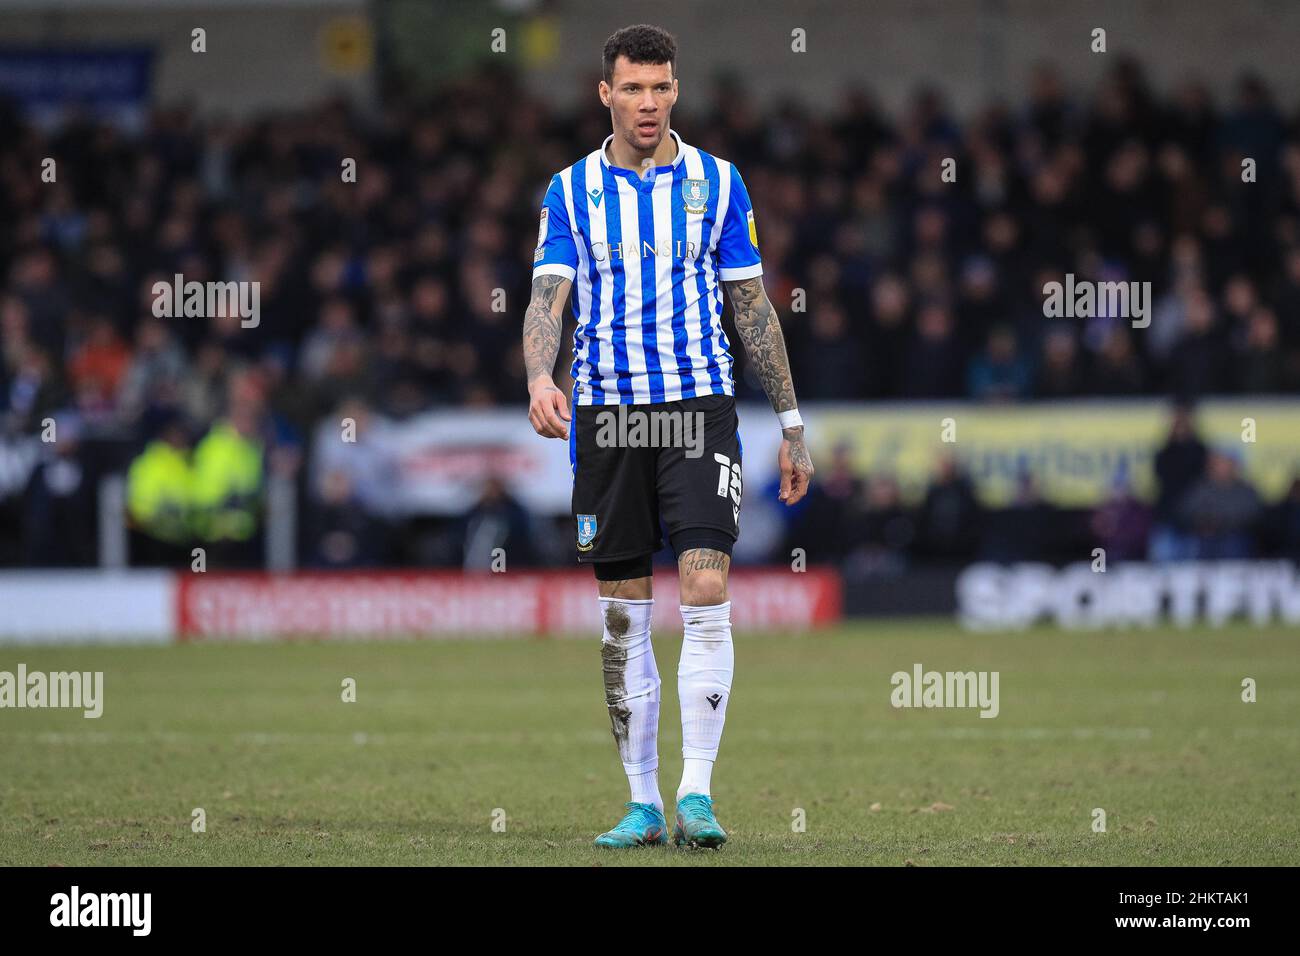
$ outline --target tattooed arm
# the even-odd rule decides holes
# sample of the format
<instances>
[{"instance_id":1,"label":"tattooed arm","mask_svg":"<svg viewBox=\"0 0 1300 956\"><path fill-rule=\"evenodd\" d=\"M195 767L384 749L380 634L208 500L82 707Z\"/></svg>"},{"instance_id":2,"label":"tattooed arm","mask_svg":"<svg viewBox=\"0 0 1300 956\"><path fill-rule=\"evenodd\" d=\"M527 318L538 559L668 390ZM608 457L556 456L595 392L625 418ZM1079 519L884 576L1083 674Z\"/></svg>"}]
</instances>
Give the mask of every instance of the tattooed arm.
<instances>
[{"instance_id":1,"label":"tattooed arm","mask_svg":"<svg viewBox=\"0 0 1300 956\"><path fill-rule=\"evenodd\" d=\"M554 383L552 376L558 354L562 325L562 312L572 280L560 276L543 274L533 279L531 298L525 315L523 329L523 352L530 398L529 419L537 433L545 437L567 438L570 416L565 395Z\"/></svg>"},{"instance_id":2,"label":"tattooed arm","mask_svg":"<svg viewBox=\"0 0 1300 956\"><path fill-rule=\"evenodd\" d=\"M759 378L774 410L779 413L794 410L797 406L788 358L778 318L764 290L761 275L748 279L725 282L735 313L736 326L750 362ZM780 498L792 506L805 495L814 470L804 439L804 427L799 426L782 429L783 440L779 455L781 478Z\"/></svg>"}]
</instances>

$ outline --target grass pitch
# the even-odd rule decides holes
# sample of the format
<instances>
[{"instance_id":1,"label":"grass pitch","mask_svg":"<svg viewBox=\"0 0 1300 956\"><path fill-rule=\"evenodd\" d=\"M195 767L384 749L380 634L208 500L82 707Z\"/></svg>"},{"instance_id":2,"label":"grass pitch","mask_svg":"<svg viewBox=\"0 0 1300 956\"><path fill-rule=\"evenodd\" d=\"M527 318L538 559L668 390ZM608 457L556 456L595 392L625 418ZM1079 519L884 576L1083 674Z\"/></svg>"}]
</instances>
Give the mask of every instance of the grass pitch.
<instances>
[{"instance_id":1,"label":"grass pitch","mask_svg":"<svg viewBox=\"0 0 1300 956\"><path fill-rule=\"evenodd\" d=\"M0 647L0 669L104 671L105 714L96 721L69 710L0 710L0 865L305 864L779 865L790 864L969 865L1300 864L1300 638L1280 628L1070 634L1044 630L1011 635L965 634L949 623L888 621L796 637L736 636L736 678L714 788L717 811L732 840L719 852L663 848L598 852L589 841L619 818L627 793L604 706L598 640L249 644L111 648ZM998 670L1001 714L982 720L976 710L896 710L890 706L890 675L918 662L928 670ZM681 762L675 679L680 634L655 637L664 694L660 727L661 783L670 813ZM1242 702L1242 680L1258 684L1258 702ZM356 679L356 703L342 702L342 682ZM1094 807L1106 812L1106 833L1093 832ZM206 833L190 827L195 808L206 813Z\"/></svg>"}]
</instances>

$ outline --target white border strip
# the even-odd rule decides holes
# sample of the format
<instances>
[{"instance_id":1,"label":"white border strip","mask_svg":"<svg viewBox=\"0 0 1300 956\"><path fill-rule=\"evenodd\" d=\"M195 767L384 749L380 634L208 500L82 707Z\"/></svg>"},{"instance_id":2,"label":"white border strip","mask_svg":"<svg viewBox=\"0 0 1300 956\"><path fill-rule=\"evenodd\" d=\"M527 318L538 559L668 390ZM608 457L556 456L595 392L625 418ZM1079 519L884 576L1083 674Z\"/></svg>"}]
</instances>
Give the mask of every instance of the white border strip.
<instances>
[{"instance_id":1,"label":"white border strip","mask_svg":"<svg viewBox=\"0 0 1300 956\"><path fill-rule=\"evenodd\" d=\"M50 570L0 571L0 644L167 643L173 641L176 592L174 574L166 570L140 570L109 572L98 570Z\"/></svg>"}]
</instances>

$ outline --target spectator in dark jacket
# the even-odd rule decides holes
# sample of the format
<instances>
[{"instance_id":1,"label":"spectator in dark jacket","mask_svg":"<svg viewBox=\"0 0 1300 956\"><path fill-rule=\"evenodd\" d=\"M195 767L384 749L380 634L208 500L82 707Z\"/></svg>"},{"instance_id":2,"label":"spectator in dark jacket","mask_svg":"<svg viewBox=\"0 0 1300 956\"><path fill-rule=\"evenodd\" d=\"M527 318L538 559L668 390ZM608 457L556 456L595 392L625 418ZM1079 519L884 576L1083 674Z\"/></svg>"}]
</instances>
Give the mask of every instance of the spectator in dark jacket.
<instances>
[{"instance_id":1,"label":"spectator in dark jacket","mask_svg":"<svg viewBox=\"0 0 1300 956\"><path fill-rule=\"evenodd\" d=\"M463 533L462 562L465 570L492 571L494 559L499 554L507 560L507 567L527 567L536 564L537 557L532 538L530 516L518 501L510 495L503 481L495 476L487 478L478 502L463 519Z\"/></svg>"},{"instance_id":2,"label":"spectator in dark jacket","mask_svg":"<svg viewBox=\"0 0 1300 956\"><path fill-rule=\"evenodd\" d=\"M1291 484L1285 497L1269 509L1265 526L1270 543L1280 556L1296 562L1300 562L1300 475Z\"/></svg>"},{"instance_id":3,"label":"spectator in dark jacket","mask_svg":"<svg viewBox=\"0 0 1300 956\"><path fill-rule=\"evenodd\" d=\"M1157 496L1148 557L1155 561L1185 560L1193 556L1194 544L1183 521L1180 506L1183 496L1204 473L1207 456L1206 447L1196 434L1191 406L1181 405L1174 408L1168 439L1156 455L1154 465L1157 487Z\"/></svg>"},{"instance_id":4,"label":"spectator in dark jacket","mask_svg":"<svg viewBox=\"0 0 1300 956\"><path fill-rule=\"evenodd\" d=\"M53 441L42 444L42 457L30 475L25 494L25 563L30 566L71 566L92 564L95 560L97 537L95 530L95 490L87 468L79 459L80 429L75 415L61 414L54 418Z\"/></svg>"},{"instance_id":5,"label":"spectator in dark jacket","mask_svg":"<svg viewBox=\"0 0 1300 956\"><path fill-rule=\"evenodd\" d=\"M1254 488L1240 476L1238 461L1224 452L1212 452L1209 458L1205 477L1192 486L1181 503L1179 510L1195 541L1195 557L1203 559L1240 559L1254 556L1256 552L1257 524L1262 512L1261 502Z\"/></svg>"},{"instance_id":6,"label":"spectator in dark jacket","mask_svg":"<svg viewBox=\"0 0 1300 956\"><path fill-rule=\"evenodd\" d=\"M961 393L963 383L961 377L962 365L960 348L956 338L951 313L946 306L932 303L923 307L918 314L916 334L909 349L901 386L905 397L918 398L940 398L955 397Z\"/></svg>"},{"instance_id":7,"label":"spectator in dark jacket","mask_svg":"<svg viewBox=\"0 0 1300 956\"><path fill-rule=\"evenodd\" d=\"M956 460L951 456L945 456L939 461L937 475L927 491L920 513L918 549L928 557L942 561L961 562L973 558L982 530L982 513L971 482L959 469Z\"/></svg>"},{"instance_id":8,"label":"spectator in dark jacket","mask_svg":"<svg viewBox=\"0 0 1300 956\"><path fill-rule=\"evenodd\" d=\"M1020 354L1014 333L1009 327L999 326L990 333L985 351L972 362L968 376L968 388L970 396L977 400L995 402L1017 401L1029 396L1032 377L1028 364Z\"/></svg>"}]
</instances>

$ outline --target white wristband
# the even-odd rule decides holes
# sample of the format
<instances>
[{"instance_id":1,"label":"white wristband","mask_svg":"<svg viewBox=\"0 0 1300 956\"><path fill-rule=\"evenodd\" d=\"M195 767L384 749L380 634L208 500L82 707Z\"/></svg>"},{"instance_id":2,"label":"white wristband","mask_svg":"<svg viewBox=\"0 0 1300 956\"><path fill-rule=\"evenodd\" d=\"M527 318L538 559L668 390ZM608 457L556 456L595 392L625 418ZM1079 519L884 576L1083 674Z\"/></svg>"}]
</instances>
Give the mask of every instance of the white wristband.
<instances>
[{"instance_id":1,"label":"white wristband","mask_svg":"<svg viewBox=\"0 0 1300 956\"><path fill-rule=\"evenodd\" d=\"M803 423L798 408L778 413L778 418L781 429L796 427L801 427Z\"/></svg>"}]
</instances>

